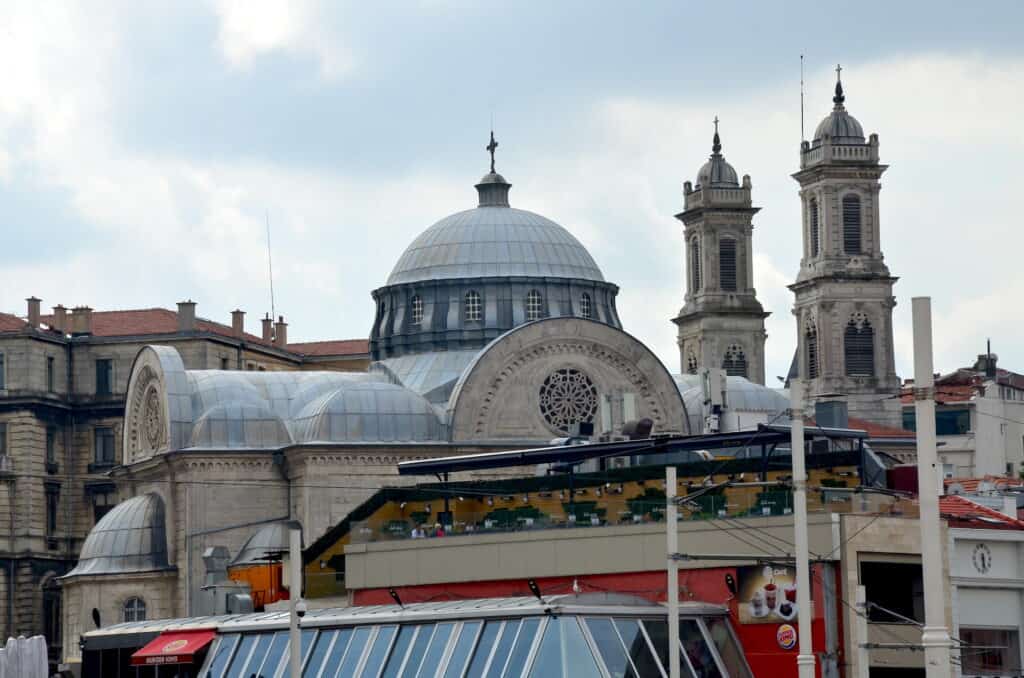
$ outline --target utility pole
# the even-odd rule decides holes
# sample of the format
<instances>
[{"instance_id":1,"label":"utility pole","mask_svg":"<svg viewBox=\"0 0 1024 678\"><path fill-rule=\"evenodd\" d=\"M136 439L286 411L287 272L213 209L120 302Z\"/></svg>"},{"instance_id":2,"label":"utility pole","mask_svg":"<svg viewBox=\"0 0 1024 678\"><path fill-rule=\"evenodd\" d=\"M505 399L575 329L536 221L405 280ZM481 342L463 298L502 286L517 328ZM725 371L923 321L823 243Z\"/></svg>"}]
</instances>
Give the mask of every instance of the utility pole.
<instances>
[{"instance_id":1,"label":"utility pole","mask_svg":"<svg viewBox=\"0 0 1024 678\"><path fill-rule=\"evenodd\" d=\"M925 652L926 674L927 678L950 678L952 674L951 666L950 638L945 618L945 587L943 579L943 552L939 508L939 480L935 420L931 306L929 297L912 298L914 361L914 395L916 419L916 430L922 570L925 608L925 620L922 636L922 644Z\"/></svg>"},{"instance_id":2,"label":"utility pole","mask_svg":"<svg viewBox=\"0 0 1024 678\"><path fill-rule=\"evenodd\" d=\"M866 600L866 587L860 584L856 589L856 598L855 607L856 611L855 630L855 638L858 669L854 678L870 678L870 652L868 648L869 639L868 632L868 608Z\"/></svg>"},{"instance_id":3,"label":"utility pole","mask_svg":"<svg viewBox=\"0 0 1024 678\"><path fill-rule=\"evenodd\" d=\"M289 633L289 655L290 677L297 678L301 677L301 664L302 660L298 608L298 604L302 594L302 580L301 525L296 521L290 521L289 526Z\"/></svg>"},{"instance_id":4,"label":"utility pole","mask_svg":"<svg viewBox=\"0 0 1024 678\"><path fill-rule=\"evenodd\" d=\"M679 622L678 562L675 557L678 552L678 530L677 515L678 509L676 503L677 488L676 467L667 464L666 469L665 493L667 502L665 515L666 523L667 555L667 604L669 647L669 678L680 678L681 664Z\"/></svg>"},{"instance_id":5,"label":"utility pole","mask_svg":"<svg viewBox=\"0 0 1024 678\"><path fill-rule=\"evenodd\" d=\"M799 654L797 658L798 678L815 678L815 657L813 651L813 605L811 599L808 524L806 498L806 478L803 409L804 403L803 382L797 378L790 384L791 410L791 446L795 548L796 580L797 594Z\"/></svg>"}]
</instances>

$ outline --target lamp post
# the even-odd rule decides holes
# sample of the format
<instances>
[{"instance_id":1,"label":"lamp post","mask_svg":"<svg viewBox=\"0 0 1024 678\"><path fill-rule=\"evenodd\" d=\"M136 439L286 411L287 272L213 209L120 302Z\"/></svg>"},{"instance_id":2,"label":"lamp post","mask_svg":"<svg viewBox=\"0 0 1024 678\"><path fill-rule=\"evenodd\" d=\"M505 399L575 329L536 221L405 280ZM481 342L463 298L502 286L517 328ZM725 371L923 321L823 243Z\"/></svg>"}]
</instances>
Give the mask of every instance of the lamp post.
<instances>
[{"instance_id":1,"label":"lamp post","mask_svg":"<svg viewBox=\"0 0 1024 678\"><path fill-rule=\"evenodd\" d=\"M795 548L797 607L799 611L798 632L799 651L797 662L799 678L815 678L815 658L813 652L813 608L811 599L808 524L806 498L806 478L803 412L804 397L802 380L794 379L790 386L791 408L791 446Z\"/></svg>"},{"instance_id":2,"label":"lamp post","mask_svg":"<svg viewBox=\"0 0 1024 678\"><path fill-rule=\"evenodd\" d=\"M678 551L678 533L676 495L677 485L675 466L666 465L665 493L667 502L665 515L666 525L667 555L667 606L669 645L669 678L680 678L681 666L679 624L679 603L678 562L676 558Z\"/></svg>"},{"instance_id":3,"label":"lamp post","mask_svg":"<svg viewBox=\"0 0 1024 678\"><path fill-rule=\"evenodd\" d=\"M912 298L914 361L914 383L913 392L915 404L917 443L917 454L922 572L925 609L925 620L922 636L927 678L948 678L952 675L949 631L945 624L945 604L943 574L943 548L941 537L939 506L939 482L936 435L932 343L931 305L929 297Z\"/></svg>"}]
</instances>

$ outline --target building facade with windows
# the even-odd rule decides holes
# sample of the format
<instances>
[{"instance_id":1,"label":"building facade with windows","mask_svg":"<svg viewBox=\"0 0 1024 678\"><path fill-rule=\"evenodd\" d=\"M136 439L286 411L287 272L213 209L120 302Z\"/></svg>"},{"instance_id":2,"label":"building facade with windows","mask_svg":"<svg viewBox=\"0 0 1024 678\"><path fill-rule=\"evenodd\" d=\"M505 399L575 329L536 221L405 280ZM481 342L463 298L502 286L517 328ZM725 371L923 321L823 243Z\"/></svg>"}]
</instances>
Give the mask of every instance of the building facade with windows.
<instances>
[{"instance_id":1,"label":"building facade with windows","mask_svg":"<svg viewBox=\"0 0 1024 678\"><path fill-rule=\"evenodd\" d=\"M675 216L685 224L684 237L688 271L685 304L673 322L677 324L682 373L696 375L709 368L723 369L728 376L742 377L762 386L765 382L764 348L766 337L764 321L767 316L756 296L753 272L752 218L760 209L752 206L750 176L744 176L741 185L734 168L722 157L717 118L711 156L698 173L696 184L684 183L684 211Z\"/></svg>"},{"instance_id":2,"label":"building facade with windows","mask_svg":"<svg viewBox=\"0 0 1024 678\"><path fill-rule=\"evenodd\" d=\"M48 315L41 314L41 300L29 298L25 317L0 313L0 602L0 638L43 633L49 641L52 659L59 657L62 590L57 580L74 567L89 531L119 502L118 488L106 473L122 462L125 398L132 363L139 349L151 340L175 347L189 367L219 370L302 370L314 365L321 369L363 369L369 363L367 342L287 343L284 320L265 319L263 337L244 332L242 311L234 312L231 326L195 317L195 303L183 302L177 310L149 309L103 312L84 307L69 310L59 305Z\"/></svg>"}]
</instances>

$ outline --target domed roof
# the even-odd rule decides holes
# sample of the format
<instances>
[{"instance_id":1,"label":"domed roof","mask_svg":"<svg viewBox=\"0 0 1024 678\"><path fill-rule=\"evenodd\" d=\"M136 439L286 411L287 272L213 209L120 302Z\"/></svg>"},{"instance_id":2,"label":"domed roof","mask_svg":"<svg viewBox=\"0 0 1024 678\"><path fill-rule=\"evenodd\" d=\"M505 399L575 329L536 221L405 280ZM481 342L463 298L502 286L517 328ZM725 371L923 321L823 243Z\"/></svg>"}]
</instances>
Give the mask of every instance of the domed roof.
<instances>
[{"instance_id":1,"label":"domed roof","mask_svg":"<svg viewBox=\"0 0 1024 678\"><path fill-rule=\"evenodd\" d=\"M67 576L157 571L169 569L165 525L164 505L161 497L153 492L131 498L118 504L105 515L90 532L83 545L77 565Z\"/></svg>"},{"instance_id":2,"label":"domed roof","mask_svg":"<svg viewBox=\"0 0 1024 678\"><path fill-rule=\"evenodd\" d=\"M713 188L728 187L739 187L738 176L735 170L724 158L720 152L722 147L718 130L718 120L716 116L715 123L715 131L713 139L712 154L707 162L700 168L696 180L696 188L708 187Z\"/></svg>"},{"instance_id":3,"label":"domed roof","mask_svg":"<svg viewBox=\"0 0 1024 678\"><path fill-rule=\"evenodd\" d=\"M789 408L791 402L783 391L758 384L740 376L726 376L725 412L740 414L755 414L764 415L765 421L775 419L775 423L785 423L784 414ZM690 420L691 430L699 431L703 428L704 397L703 387L700 383L700 377L689 375L674 375ZM723 422L723 427L732 421L726 418Z\"/></svg>"},{"instance_id":4,"label":"domed roof","mask_svg":"<svg viewBox=\"0 0 1024 678\"><path fill-rule=\"evenodd\" d=\"M290 529L287 522L275 522L262 527L249 538L229 565L231 567L259 564L265 565L269 562L267 557L268 553L288 552L290 544Z\"/></svg>"},{"instance_id":5,"label":"domed roof","mask_svg":"<svg viewBox=\"0 0 1024 678\"><path fill-rule=\"evenodd\" d=\"M603 275L592 257L582 244L562 226L538 214L510 207L508 201L509 183L492 169L477 185L479 203L477 208L456 213L438 221L415 239L403 253L387 280L387 285L453 278L518 276L572 278L604 282Z\"/></svg>"},{"instance_id":6,"label":"domed roof","mask_svg":"<svg viewBox=\"0 0 1024 678\"><path fill-rule=\"evenodd\" d=\"M813 143L818 145L825 135L829 136L833 143L845 144L856 143L864 144L865 140L862 126L854 117L847 112L844 105L845 97L843 93L842 83L837 79L833 100L834 104L834 109L817 127L814 134Z\"/></svg>"}]
</instances>

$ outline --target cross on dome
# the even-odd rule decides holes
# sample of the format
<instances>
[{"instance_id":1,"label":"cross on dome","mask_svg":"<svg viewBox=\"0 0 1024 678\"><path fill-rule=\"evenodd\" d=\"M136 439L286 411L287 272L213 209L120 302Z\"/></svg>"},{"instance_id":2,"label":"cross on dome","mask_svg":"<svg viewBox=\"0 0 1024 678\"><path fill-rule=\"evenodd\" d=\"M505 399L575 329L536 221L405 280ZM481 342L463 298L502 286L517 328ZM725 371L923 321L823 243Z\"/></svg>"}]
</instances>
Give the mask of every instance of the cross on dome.
<instances>
[{"instance_id":1,"label":"cross on dome","mask_svg":"<svg viewBox=\"0 0 1024 678\"><path fill-rule=\"evenodd\" d=\"M713 145L712 149L714 154L718 154L721 150L721 144L718 129L719 118L716 115L713 122L714 122L715 130L713 140Z\"/></svg>"},{"instance_id":2,"label":"cross on dome","mask_svg":"<svg viewBox=\"0 0 1024 678\"><path fill-rule=\"evenodd\" d=\"M840 64L837 64L836 69L837 78L833 100L836 108L841 108L845 100L841 80L841 74L842 68Z\"/></svg>"},{"instance_id":3,"label":"cross on dome","mask_svg":"<svg viewBox=\"0 0 1024 678\"><path fill-rule=\"evenodd\" d=\"M490 137L490 142L485 148L491 154L490 172L495 174L495 151L499 145L494 136L493 130L491 130Z\"/></svg>"}]
</instances>

